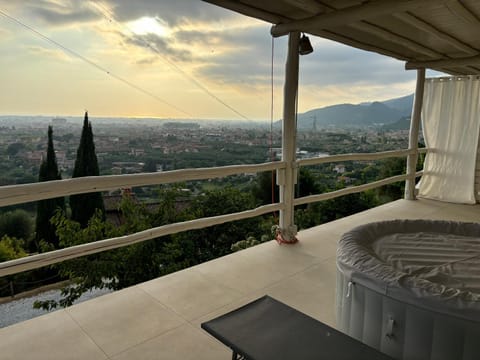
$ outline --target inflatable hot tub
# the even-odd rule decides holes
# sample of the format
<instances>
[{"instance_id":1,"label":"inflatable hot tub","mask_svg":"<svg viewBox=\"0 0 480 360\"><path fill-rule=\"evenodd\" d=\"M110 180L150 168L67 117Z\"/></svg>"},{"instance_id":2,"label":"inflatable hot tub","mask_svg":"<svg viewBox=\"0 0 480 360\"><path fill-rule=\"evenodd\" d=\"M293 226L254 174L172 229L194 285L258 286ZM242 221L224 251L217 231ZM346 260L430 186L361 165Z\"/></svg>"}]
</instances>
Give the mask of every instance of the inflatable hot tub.
<instances>
[{"instance_id":1,"label":"inflatable hot tub","mask_svg":"<svg viewBox=\"0 0 480 360\"><path fill-rule=\"evenodd\" d=\"M480 224L423 220L395 220L372 223L357 227L342 236L337 253L337 291L336 306L338 327L347 334L397 359L417 360L480 360Z\"/></svg>"}]
</instances>

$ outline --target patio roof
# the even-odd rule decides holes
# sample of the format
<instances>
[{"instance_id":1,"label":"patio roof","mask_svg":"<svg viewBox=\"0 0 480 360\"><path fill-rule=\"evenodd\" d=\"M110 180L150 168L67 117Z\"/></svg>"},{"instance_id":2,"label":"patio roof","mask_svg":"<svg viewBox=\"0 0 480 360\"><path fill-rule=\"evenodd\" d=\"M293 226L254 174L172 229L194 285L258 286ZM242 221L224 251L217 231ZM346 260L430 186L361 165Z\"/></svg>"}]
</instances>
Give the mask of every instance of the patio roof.
<instances>
[{"instance_id":1,"label":"patio roof","mask_svg":"<svg viewBox=\"0 0 480 360\"><path fill-rule=\"evenodd\" d=\"M454 75L469 75L480 74L480 2L475 0L378 0L374 1L354 0L278 0L274 1L264 0L203 0L205 1L273 24L272 36L281 36L293 31L300 31L345 44L360 49L371 51L405 61L407 69L428 68Z\"/></svg>"}]
</instances>

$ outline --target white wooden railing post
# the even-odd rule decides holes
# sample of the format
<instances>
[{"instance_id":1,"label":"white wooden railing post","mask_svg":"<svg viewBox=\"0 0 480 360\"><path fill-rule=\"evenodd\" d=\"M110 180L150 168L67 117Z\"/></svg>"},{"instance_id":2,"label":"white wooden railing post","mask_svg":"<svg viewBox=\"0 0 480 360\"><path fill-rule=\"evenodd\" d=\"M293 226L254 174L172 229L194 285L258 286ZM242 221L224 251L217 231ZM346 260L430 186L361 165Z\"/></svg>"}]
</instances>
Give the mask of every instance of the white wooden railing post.
<instances>
[{"instance_id":1,"label":"white wooden railing post","mask_svg":"<svg viewBox=\"0 0 480 360\"><path fill-rule=\"evenodd\" d=\"M410 200L415 200L415 189L416 167L418 159L418 138L420 125L421 113L423 102L425 75L425 69L423 68L417 70L417 79L410 125L409 138L409 149L413 152L407 156L407 178L405 186L405 199Z\"/></svg>"},{"instance_id":2,"label":"white wooden railing post","mask_svg":"<svg viewBox=\"0 0 480 360\"><path fill-rule=\"evenodd\" d=\"M285 169L278 170L277 177L277 182L279 186L280 194L280 202L285 208L280 211L279 226L279 236L283 241L290 242L294 241L297 229L294 223L294 192L297 174L296 157L296 109L298 89L299 57L299 46L300 32L293 32L289 34L288 49L286 64L284 92L284 101L282 131L282 160L285 164Z\"/></svg>"}]
</instances>

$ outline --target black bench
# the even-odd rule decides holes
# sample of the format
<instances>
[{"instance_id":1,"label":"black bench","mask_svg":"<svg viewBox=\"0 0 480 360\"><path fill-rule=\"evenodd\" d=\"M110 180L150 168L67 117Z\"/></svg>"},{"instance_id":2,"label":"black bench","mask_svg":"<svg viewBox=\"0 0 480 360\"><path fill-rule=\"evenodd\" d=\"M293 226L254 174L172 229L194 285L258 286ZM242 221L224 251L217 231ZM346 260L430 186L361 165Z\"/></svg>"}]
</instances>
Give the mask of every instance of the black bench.
<instances>
[{"instance_id":1,"label":"black bench","mask_svg":"<svg viewBox=\"0 0 480 360\"><path fill-rule=\"evenodd\" d=\"M330 327L325 324L302 313L268 296L264 296L246 305L226 314L201 324L201 327L213 336L232 349L233 353L232 359L261 360L279 359L310 360L392 360L392 358Z\"/></svg>"}]
</instances>

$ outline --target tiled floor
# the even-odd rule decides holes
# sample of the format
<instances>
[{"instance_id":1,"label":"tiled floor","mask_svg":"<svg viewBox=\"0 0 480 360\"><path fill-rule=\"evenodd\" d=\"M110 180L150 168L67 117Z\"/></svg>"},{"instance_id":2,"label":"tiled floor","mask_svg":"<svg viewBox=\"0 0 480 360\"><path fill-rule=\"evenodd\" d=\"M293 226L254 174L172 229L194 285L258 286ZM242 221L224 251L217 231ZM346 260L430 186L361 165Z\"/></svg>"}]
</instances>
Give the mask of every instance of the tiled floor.
<instances>
[{"instance_id":1,"label":"tiled floor","mask_svg":"<svg viewBox=\"0 0 480 360\"><path fill-rule=\"evenodd\" d=\"M369 222L400 218L418 218L480 221L480 206L460 205L423 200L415 201L400 200L343 219L302 231L298 235L300 243L289 246L279 246L273 241L145 283L91 300L81 304L5 328L0 329L0 359L7 359L187 359L229 359L231 355L227 348L200 329L200 323L244 304L264 294L268 294L334 327L335 265L336 243L341 234L355 226Z\"/></svg>"}]
</instances>

